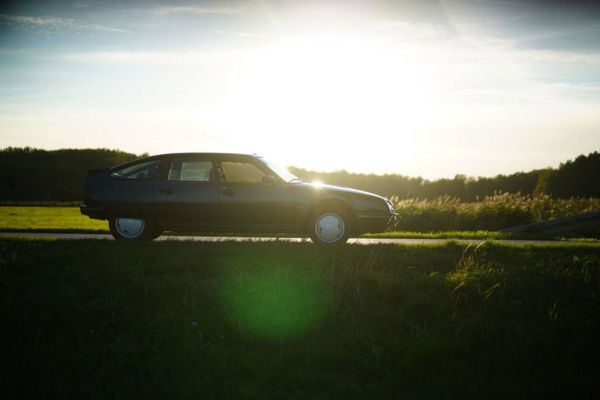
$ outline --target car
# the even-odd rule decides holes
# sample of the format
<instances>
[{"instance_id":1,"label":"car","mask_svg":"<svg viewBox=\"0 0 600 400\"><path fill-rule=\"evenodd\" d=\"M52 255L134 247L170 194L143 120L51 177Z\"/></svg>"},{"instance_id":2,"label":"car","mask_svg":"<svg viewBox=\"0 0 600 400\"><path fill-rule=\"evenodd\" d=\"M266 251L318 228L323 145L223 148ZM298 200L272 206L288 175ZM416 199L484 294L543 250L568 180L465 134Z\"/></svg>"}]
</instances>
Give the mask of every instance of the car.
<instances>
[{"instance_id":1,"label":"car","mask_svg":"<svg viewBox=\"0 0 600 400\"><path fill-rule=\"evenodd\" d=\"M179 153L151 156L104 169L89 171L84 186L84 204L80 206L81 213L95 219L108 220L111 234L118 240L149 240L157 238L164 231L250 233L285 233L309 235L316 244L342 244L350 237L369 232L383 232L395 217L394 207L388 199L371 193L349 188L306 182L259 156L248 154L216 153Z\"/></svg>"}]
</instances>

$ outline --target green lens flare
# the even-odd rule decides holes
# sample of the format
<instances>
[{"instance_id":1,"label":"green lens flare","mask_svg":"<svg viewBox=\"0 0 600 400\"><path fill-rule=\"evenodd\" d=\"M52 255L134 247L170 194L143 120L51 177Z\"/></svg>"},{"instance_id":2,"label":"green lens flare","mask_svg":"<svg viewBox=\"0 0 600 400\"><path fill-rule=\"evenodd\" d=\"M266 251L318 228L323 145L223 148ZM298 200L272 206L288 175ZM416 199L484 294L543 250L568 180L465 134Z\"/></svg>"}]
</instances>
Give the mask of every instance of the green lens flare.
<instances>
[{"instance_id":1,"label":"green lens flare","mask_svg":"<svg viewBox=\"0 0 600 400\"><path fill-rule=\"evenodd\" d=\"M239 324L241 331L269 340L284 339L300 336L320 321L327 309L328 304L324 289L316 279L281 268L270 268L265 271L246 273L231 280L224 294L225 307L232 322Z\"/></svg>"}]
</instances>

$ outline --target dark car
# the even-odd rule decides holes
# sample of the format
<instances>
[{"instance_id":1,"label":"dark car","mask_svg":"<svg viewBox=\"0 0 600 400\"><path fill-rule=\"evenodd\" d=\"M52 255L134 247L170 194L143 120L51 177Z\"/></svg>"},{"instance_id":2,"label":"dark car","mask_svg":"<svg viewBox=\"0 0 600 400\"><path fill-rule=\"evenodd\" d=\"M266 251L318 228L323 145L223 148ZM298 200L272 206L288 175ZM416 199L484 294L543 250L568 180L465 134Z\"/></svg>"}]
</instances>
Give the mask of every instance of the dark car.
<instances>
[{"instance_id":1,"label":"dark car","mask_svg":"<svg viewBox=\"0 0 600 400\"><path fill-rule=\"evenodd\" d=\"M254 233L258 232L308 234L315 243L344 243L348 237L368 232L383 232L395 215L392 203L381 196L353 189L305 182L283 169L270 164L261 157L244 154L200 153L183 153L152 156L101 170L91 170L85 182L84 197L81 213L91 218L108 220L112 235L118 240L155 239L165 230L180 231Z\"/></svg>"}]
</instances>

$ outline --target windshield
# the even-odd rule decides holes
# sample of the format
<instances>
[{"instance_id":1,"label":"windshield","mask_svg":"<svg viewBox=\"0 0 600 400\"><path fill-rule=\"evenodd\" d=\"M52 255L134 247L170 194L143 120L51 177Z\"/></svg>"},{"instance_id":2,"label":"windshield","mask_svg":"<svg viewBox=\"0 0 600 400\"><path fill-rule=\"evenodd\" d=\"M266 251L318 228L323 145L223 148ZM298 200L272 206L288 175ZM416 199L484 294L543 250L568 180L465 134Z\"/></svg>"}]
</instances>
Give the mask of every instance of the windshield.
<instances>
[{"instance_id":1,"label":"windshield","mask_svg":"<svg viewBox=\"0 0 600 400\"><path fill-rule=\"evenodd\" d=\"M300 181L300 179L293 174L289 172L286 168L276 165L262 158L259 159L272 170L280 177L287 182L296 181Z\"/></svg>"}]
</instances>

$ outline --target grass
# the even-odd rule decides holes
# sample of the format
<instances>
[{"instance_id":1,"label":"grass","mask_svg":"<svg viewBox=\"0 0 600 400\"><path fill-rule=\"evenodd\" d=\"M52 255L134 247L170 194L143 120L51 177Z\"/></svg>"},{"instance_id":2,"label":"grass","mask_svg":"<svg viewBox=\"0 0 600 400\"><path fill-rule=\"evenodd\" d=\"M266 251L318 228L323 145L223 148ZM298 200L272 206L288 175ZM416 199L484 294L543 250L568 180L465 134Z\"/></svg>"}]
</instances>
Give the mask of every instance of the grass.
<instances>
[{"instance_id":1,"label":"grass","mask_svg":"<svg viewBox=\"0 0 600 400\"><path fill-rule=\"evenodd\" d=\"M435 239L506 239L510 237L508 235L492 231L481 231L452 231L430 232L393 231L369 234L365 234L364 237L373 238L412 238Z\"/></svg>"},{"instance_id":2,"label":"grass","mask_svg":"<svg viewBox=\"0 0 600 400\"><path fill-rule=\"evenodd\" d=\"M8 206L19 207L77 207L83 203L82 201L0 201L0 207Z\"/></svg>"},{"instance_id":3,"label":"grass","mask_svg":"<svg viewBox=\"0 0 600 400\"><path fill-rule=\"evenodd\" d=\"M105 241L69 241L0 239L0 352L0 386L5 397L100 398L164 397L173 398L424 398L592 398L598 391L600 343L600 253L597 248L573 245L557 247L517 247L487 243L477 247L452 243L431 246L351 245L323 249L309 244L275 243L196 243L190 242L124 243Z\"/></svg>"},{"instance_id":4,"label":"grass","mask_svg":"<svg viewBox=\"0 0 600 400\"><path fill-rule=\"evenodd\" d=\"M482 230L495 231L505 228L552 219L577 215L588 212L600 210L600 199L588 198L554 199L546 195L532 197L515 194L504 193L487 197L477 202L466 203L449 196L445 196L431 200L409 199L401 200L393 198L398 216L397 223L393 230L404 231L424 232L447 231L478 231ZM579 232L579 235L600 237L600 229L592 228Z\"/></svg>"},{"instance_id":5,"label":"grass","mask_svg":"<svg viewBox=\"0 0 600 400\"><path fill-rule=\"evenodd\" d=\"M0 231L25 232L31 231L46 232L70 232L95 233L108 232L108 225L107 221L94 220L80 214L79 207L57 206L0 206ZM505 234L495 231L478 230L474 231L452 231L425 232L405 231L394 231L364 235L364 237L375 238L402 238L435 239L506 239L517 238L518 236ZM546 237L530 235L521 235L522 238L531 239L539 238L546 239L562 238L555 235ZM268 234L267 236L290 236L280 234L276 235ZM227 234L219 233L218 236L227 236ZM263 234L254 236L266 236Z\"/></svg>"},{"instance_id":6,"label":"grass","mask_svg":"<svg viewBox=\"0 0 600 400\"><path fill-rule=\"evenodd\" d=\"M0 206L0 231L30 231L63 232L108 232L108 224L104 221L94 220L80 214L79 207L33 206ZM448 232L427 233L419 232L390 232L364 235L367 237L392 238L439 238L462 239L497 239L502 237L498 232L481 231L471 232L450 231Z\"/></svg>"},{"instance_id":7,"label":"grass","mask_svg":"<svg viewBox=\"0 0 600 400\"><path fill-rule=\"evenodd\" d=\"M88 232L104 232L108 231L108 224L106 221L94 220L82 215L78 207L22 206L2 206L0 209L0 231L55 231Z\"/></svg>"}]
</instances>

